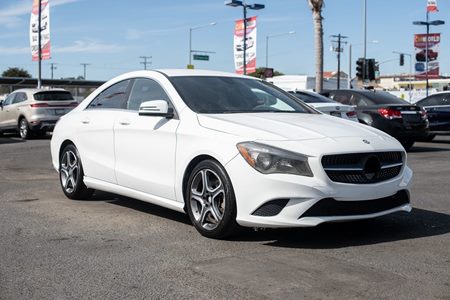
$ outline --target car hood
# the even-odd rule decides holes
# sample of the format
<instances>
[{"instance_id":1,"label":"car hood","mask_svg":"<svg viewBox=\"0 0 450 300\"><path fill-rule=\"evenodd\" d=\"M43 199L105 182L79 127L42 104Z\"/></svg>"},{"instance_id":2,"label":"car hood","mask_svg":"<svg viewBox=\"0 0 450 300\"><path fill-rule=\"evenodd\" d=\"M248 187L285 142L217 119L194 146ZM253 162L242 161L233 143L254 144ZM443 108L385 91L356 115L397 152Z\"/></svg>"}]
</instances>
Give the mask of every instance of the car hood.
<instances>
[{"instance_id":1,"label":"car hood","mask_svg":"<svg viewBox=\"0 0 450 300\"><path fill-rule=\"evenodd\" d=\"M249 113L239 114L198 114L198 120L200 125L206 128L255 140L305 140L329 138L356 137L370 137L386 139L392 139L389 135L366 125L321 114L283 113Z\"/></svg>"}]
</instances>

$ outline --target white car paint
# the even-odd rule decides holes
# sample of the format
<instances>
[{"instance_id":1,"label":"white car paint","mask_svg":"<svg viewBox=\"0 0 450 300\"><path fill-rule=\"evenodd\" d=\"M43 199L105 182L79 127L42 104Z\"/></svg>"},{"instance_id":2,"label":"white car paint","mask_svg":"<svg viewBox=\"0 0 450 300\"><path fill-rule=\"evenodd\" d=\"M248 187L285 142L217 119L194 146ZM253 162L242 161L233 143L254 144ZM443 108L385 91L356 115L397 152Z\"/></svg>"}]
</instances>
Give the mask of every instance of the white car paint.
<instances>
[{"instance_id":1,"label":"white car paint","mask_svg":"<svg viewBox=\"0 0 450 300\"><path fill-rule=\"evenodd\" d=\"M197 114L188 107L169 80L170 76L217 76L245 78L236 74L197 70L161 70L157 71L140 71L124 74L106 83L91 94L74 110L60 119L54 131L51 142L52 163L55 169L59 170L60 151L64 142L71 141L78 149L85 172L84 182L88 187L115 193L149 202L182 212L184 207L183 181L188 164L197 157L206 155L214 158L224 167L231 180L236 197L237 212L236 221L243 226L268 227L291 227L314 226L323 222L370 218L398 211L411 211L410 203L387 210L367 215L337 216L298 218L303 212L322 199L333 198L339 201L369 200L391 196L402 190L409 190L413 173L406 164L406 152L397 140L374 128L321 114L258 113L228 114ZM93 99L109 86L129 78L150 78L160 84L169 96L175 110L175 118L139 116L136 111L113 109L86 110ZM383 151L401 151L405 158L400 174L394 178L374 184L350 184L334 182L329 179L321 164L321 159L324 155ZM236 144L249 141L253 141L307 156L309 164L314 176L310 177L288 174L262 174L250 166L239 153ZM267 201L280 198L290 199L288 204L277 216L265 217L251 215L255 210Z\"/></svg>"}]
</instances>

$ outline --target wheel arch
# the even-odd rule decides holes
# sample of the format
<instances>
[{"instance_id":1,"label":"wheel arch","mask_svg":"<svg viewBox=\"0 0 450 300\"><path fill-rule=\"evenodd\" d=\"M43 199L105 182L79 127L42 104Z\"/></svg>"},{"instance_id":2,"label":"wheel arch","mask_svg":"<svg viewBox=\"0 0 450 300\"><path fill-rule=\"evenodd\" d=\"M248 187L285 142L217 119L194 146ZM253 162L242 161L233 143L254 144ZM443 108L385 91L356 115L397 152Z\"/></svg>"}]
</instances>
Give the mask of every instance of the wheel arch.
<instances>
[{"instance_id":1,"label":"wheel arch","mask_svg":"<svg viewBox=\"0 0 450 300\"><path fill-rule=\"evenodd\" d=\"M205 160L213 160L222 165L217 159L210 155L204 154L200 154L202 155L198 155L191 160L185 169L183 174L182 187L182 191L185 213L186 211L186 189L189 178L190 175L193 170L197 164Z\"/></svg>"},{"instance_id":2,"label":"wheel arch","mask_svg":"<svg viewBox=\"0 0 450 300\"><path fill-rule=\"evenodd\" d=\"M61 158L61 155L63 150L66 146L71 144L75 146L76 147L75 143L71 140L69 139L67 139L62 142L58 152L58 163Z\"/></svg>"}]
</instances>

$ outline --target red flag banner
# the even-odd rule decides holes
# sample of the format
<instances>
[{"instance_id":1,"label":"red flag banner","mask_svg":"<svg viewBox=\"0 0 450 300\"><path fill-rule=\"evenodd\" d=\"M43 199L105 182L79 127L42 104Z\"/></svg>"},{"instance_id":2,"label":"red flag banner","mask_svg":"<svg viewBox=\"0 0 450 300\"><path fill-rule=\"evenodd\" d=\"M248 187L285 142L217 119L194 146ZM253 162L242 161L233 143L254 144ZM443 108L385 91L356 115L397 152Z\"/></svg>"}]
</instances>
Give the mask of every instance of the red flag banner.
<instances>
[{"instance_id":1,"label":"red flag banner","mask_svg":"<svg viewBox=\"0 0 450 300\"><path fill-rule=\"evenodd\" d=\"M437 12L438 12L437 1L438 0L428 0L427 7L427 12L432 12L430 13Z\"/></svg>"}]
</instances>

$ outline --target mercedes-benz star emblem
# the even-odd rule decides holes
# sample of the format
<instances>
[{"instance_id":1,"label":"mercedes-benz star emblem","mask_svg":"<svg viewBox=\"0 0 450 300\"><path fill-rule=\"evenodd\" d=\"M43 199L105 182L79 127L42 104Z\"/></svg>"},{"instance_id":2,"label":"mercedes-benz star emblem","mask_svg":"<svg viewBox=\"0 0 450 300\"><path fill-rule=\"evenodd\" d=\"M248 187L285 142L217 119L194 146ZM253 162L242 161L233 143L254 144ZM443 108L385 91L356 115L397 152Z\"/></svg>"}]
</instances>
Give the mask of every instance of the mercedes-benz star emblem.
<instances>
[{"instance_id":1,"label":"mercedes-benz star emblem","mask_svg":"<svg viewBox=\"0 0 450 300\"><path fill-rule=\"evenodd\" d=\"M377 176L381 169L381 163L377 156L373 155L367 157L364 163L364 166L363 171L365 176L368 180L372 180L373 179Z\"/></svg>"}]
</instances>

